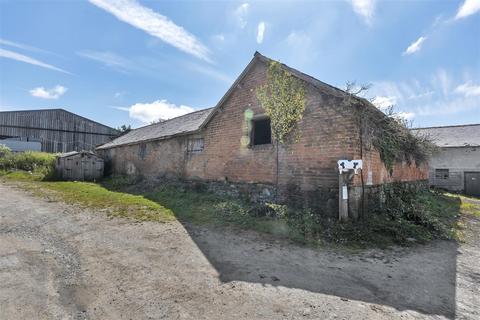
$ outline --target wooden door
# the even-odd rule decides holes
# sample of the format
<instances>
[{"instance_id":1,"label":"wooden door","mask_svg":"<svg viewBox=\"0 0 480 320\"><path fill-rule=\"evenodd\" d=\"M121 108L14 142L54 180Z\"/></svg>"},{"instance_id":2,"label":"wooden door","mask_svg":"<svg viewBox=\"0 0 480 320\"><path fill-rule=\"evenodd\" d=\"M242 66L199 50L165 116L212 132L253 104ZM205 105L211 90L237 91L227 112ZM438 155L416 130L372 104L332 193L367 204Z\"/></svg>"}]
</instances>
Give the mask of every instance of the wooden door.
<instances>
[{"instance_id":1,"label":"wooden door","mask_svg":"<svg viewBox=\"0 0 480 320\"><path fill-rule=\"evenodd\" d=\"M464 173L465 183L465 194L473 196L480 196L480 172L466 172Z\"/></svg>"}]
</instances>

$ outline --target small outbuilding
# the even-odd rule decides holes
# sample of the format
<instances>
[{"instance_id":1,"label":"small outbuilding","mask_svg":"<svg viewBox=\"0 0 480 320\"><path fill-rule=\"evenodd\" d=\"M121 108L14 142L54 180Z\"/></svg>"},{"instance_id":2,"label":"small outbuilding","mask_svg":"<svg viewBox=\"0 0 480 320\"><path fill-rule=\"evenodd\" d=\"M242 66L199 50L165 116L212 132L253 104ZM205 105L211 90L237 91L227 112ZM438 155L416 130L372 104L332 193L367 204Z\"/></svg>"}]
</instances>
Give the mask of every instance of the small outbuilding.
<instances>
[{"instance_id":1,"label":"small outbuilding","mask_svg":"<svg viewBox=\"0 0 480 320\"><path fill-rule=\"evenodd\" d=\"M412 129L414 134L426 136L432 140L438 147L438 152L434 153L429 160L430 172L430 185L435 187L457 192L462 192L468 195L476 196L480 196L480 124L471 124L467 125L458 125Z\"/></svg>"},{"instance_id":2,"label":"small outbuilding","mask_svg":"<svg viewBox=\"0 0 480 320\"><path fill-rule=\"evenodd\" d=\"M59 178L63 180L75 180L84 181L95 180L103 177L104 167L104 160L96 155L95 153L87 151L74 151L65 153L58 156L56 162L56 171Z\"/></svg>"}]
</instances>

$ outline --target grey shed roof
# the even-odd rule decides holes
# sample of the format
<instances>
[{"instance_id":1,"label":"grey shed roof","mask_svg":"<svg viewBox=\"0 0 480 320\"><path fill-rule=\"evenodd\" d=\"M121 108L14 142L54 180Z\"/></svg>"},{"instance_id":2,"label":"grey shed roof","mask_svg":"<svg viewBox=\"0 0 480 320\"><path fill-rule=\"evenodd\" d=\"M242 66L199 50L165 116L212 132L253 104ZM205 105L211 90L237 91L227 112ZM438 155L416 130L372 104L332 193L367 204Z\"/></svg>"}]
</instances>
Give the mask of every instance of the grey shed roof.
<instances>
[{"instance_id":1,"label":"grey shed roof","mask_svg":"<svg viewBox=\"0 0 480 320\"><path fill-rule=\"evenodd\" d=\"M480 124L471 124L469 125L457 125L437 127L417 128L412 130L413 134L427 135L437 146L442 147L453 147L476 146L480 146Z\"/></svg>"},{"instance_id":2,"label":"grey shed roof","mask_svg":"<svg viewBox=\"0 0 480 320\"><path fill-rule=\"evenodd\" d=\"M59 158L63 158L68 157L79 154L88 154L96 156L96 154L90 151L70 151L72 152L63 153L58 155L57 157Z\"/></svg>"},{"instance_id":3,"label":"grey shed roof","mask_svg":"<svg viewBox=\"0 0 480 320\"><path fill-rule=\"evenodd\" d=\"M123 145L137 144L137 143L168 138L174 136L191 133L199 130L202 124L211 112L214 109L210 108L197 111L181 116L167 120L166 121L134 129L112 141L98 147L96 149L106 149Z\"/></svg>"}]
</instances>

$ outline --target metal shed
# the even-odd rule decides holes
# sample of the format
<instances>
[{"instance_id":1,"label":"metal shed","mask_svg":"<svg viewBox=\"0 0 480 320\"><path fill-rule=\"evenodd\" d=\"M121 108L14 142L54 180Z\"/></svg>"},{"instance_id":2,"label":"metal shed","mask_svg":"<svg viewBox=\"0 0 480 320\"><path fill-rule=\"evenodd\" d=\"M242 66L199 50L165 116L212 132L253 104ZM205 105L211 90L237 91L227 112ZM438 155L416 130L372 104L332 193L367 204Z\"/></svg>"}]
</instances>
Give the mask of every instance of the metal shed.
<instances>
[{"instance_id":1,"label":"metal shed","mask_svg":"<svg viewBox=\"0 0 480 320\"><path fill-rule=\"evenodd\" d=\"M41 151L52 153L60 153L74 151L87 150L94 151L95 147L110 141L119 135L118 131L107 126L62 109L41 109L39 110L0 111L0 139L16 138L22 141L38 141L41 145ZM24 148L26 147L25 143L22 143Z\"/></svg>"},{"instance_id":2,"label":"metal shed","mask_svg":"<svg viewBox=\"0 0 480 320\"><path fill-rule=\"evenodd\" d=\"M92 152L86 151L74 151L62 154L57 157L56 164L56 171L59 178L65 180L77 180L81 181L88 180L95 180L103 177L104 165L104 160Z\"/></svg>"}]
</instances>

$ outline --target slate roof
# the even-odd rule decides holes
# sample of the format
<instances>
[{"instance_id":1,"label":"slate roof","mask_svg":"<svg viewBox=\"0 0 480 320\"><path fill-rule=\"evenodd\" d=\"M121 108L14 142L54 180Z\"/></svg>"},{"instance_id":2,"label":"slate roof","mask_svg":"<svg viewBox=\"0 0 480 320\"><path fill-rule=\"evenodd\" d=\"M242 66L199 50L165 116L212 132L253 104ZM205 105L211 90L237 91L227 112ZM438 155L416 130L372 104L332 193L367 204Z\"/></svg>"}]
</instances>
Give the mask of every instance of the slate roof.
<instances>
[{"instance_id":1,"label":"slate roof","mask_svg":"<svg viewBox=\"0 0 480 320\"><path fill-rule=\"evenodd\" d=\"M111 141L96 148L99 149L106 149L123 145L136 144L142 142L169 138L175 136L192 133L200 129L201 126L210 113L212 112L213 108L210 108L197 111L181 116L167 120L166 121L134 129L112 141Z\"/></svg>"},{"instance_id":2,"label":"slate roof","mask_svg":"<svg viewBox=\"0 0 480 320\"><path fill-rule=\"evenodd\" d=\"M224 102L248 73L254 64L258 61L267 63L275 61L255 51L254 57L247 66L237 78L220 100L213 108L202 110L179 117L171 119L161 123L143 127L133 130L126 134L110 142L96 148L99 149L106 149L123 145L134 144L142 142L169 138L173 136L195 132L206 126L220 108ZM347 94L345 91L325 83L317 79L288 66L282 63L281 66L296 77L331 95L342 97ZM379 116L386 116L365 99L359 97L353 96L353 98L360 102L365 106L378 113Z\"/></svg>"},{"instance_id":3,"label":"slate roof","mask_svg":"<svg viewBox=\"0 0 480 320\"><path fill-rule=\"evenodd\" d=\"M457 125L436 127L418 128L412 129L412 132L415 134L427 135L437 146L442 147L453 147L476 146L480 146L480 124L472 124L468 125Z\"/></svg>"},{"instance_id":4,"label":"slate roof","mask_svg":"<svg viewBox=\"0 0 480 320\"><path fill-rule=\"evenodd\" d=\"M346 97L347 92L334 86L328 84L319 80L296 69L290 67L282 63L280 63L283 68L296 77L310 84L316 88L328 94L339 97ZM264 63L269 63L275 60L269 58L255 51L253 58L232 85L213 109L206 119L202 126L203 128L221 107L223 103L248 73L256 61L261 61ZM351 97L361 103L364 107L368 108L379 116L386 116L379 109L374 106L367 100L363 98L355 96Z\"/></svg>"}]
</instances>

